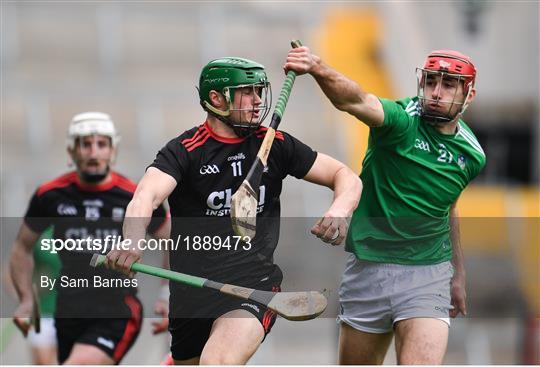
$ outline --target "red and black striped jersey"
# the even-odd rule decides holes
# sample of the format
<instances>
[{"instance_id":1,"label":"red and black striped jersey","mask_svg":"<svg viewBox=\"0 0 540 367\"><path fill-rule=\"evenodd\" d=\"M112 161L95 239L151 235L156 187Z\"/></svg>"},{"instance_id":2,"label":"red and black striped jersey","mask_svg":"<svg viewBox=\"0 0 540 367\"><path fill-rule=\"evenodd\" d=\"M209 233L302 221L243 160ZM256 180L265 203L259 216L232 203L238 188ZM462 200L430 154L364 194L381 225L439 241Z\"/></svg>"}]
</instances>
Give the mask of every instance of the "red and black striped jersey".
<instances>
[{"instance_id":1,"label":"red and black striped jersey","mask_svg":"<svg viewBox=\"0 0 540 367\"><path fill-rule=\"evenodd\" d=\"M311 148L285 132L278 130L260 183L257 222L257 234L248 246L236 245L230 219L231 198L241 184L255 159L267 129L262 127L254 134L244 138L226 138L216 135L206 123L191 129L171 140L159 151L155 160L151 165L174 178L178 184L168 199L172 218L172 237L177 240L180 235L180 247L170 255L171 269L223 282L252 286L261 279L280 270L273 262L273 254L278 242L280 223L280 196L282 189L282 181L289 175L302 179L311 168L318 154ZM201 238L204 245L206 240L214 241L212 249L194 250L199 246L194 242ZM220 246L228 241L231 247Z\"/></svg>"},{"instance_id":2,"label":"red and black striped jersey","mask_svg":"<svg viewBox=\"0 0 540 367\"><path fill-rule=\"evenodd\" d=\"M69 248L58 251L61 264L60 279L88 279L88 287L62 285L60 280L55 287L58 291L57 314L69 310L92 307L99 307L100 302L96 302L96 297L110 301L123 303L123 296L137 292L135 287L94 287L94 275L109 279L124 278L120 273L103 268L94 268L89 265L92 254L97 252L106 254L111 245L120 241L122 233L122 226L126 207L131 200L136 187L135 183L115 172L111 172L111 179L104 184L88 186L81 182L76 172L70 172L49 182L42 184L33 195L24 218L26 224L34 231L40 233L52 225L54 227L53 238L47 242L37 243L45 250L52 251L53 246L51 240L61 241ZM149 228L150 233L156 232L166 219L167 213L162 205L153 214ZM80 245L75 246L78 240Z\"/></svg>"}]
</instances>

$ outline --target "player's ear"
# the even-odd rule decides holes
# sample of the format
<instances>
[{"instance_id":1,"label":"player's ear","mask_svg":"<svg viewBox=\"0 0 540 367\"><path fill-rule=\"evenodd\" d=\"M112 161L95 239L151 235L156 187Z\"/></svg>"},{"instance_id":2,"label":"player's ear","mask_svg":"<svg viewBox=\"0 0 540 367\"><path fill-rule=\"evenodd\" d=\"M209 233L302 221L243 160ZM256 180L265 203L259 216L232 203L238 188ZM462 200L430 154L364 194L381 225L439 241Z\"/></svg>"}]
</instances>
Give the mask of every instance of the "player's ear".
<instances>
[{"instance_id":1,"label":"player's ear","mask_svg":"<svg viewBox=\"0 0 540 367\"><path fill-rule=\"evenodd\" d=\"M211 103L213 107L215 107L219 109L226 110L226 101L223 95L215 90L211 90L209 93L209 98Z\"/></svg>"},{"instance_id":2,"label":"player's ear","mask_svg":"<svg viewBox=\"0 0 540 367\"><path fill-rule=\"evenodd\" d=\"M74 158L74 149L70 147L67 147L66 150L68 154L73 161Z\"/></svg>"},{"instance_id":3,"label":"player's ear","mask_svg":"<svg viewBox=\"0 0 540 367\"><path fill-rule=\"evenodd\" d=\"M472 88L470 92L468 97L467 102L468 105L473 102L474 98L475 100L476 93L476 89L474 88Z\"/></svg>"},{"instance_id":4,"label":"player's ear","mask_svg":"<svg viewBox=\"0 0 540 367\"><path fill-rule=\"evenodd\" d=\"M67 163L68 167L71 167L75 165L75 163L74 148L67 147L66 150L68 154L69 158Z\"/></svg>"}]
</instances>

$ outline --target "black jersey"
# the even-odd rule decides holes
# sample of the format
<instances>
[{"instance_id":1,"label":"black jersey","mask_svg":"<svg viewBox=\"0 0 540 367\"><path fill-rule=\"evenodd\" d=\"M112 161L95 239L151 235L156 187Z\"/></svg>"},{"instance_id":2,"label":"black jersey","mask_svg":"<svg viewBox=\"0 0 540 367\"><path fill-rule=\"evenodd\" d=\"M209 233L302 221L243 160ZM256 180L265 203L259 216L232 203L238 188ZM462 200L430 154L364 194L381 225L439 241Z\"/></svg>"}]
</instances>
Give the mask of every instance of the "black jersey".
<instances>
[{"instance_id":1,"label":"black jersey","mask_svg":"<svg viewBox=\"0 0 540 367\"><path fill-rule=\"evenodd\" d=\"M273 256L279 237L280 198L283 180L288 174L301 179L308 173L318 154L306 145L285 132L277 131L275 139L261 180L257 220L257 230L255 238L238 242L232 230L230 215L231 198L243 181L258 152L267 129L262 127L254 134L246 138L224 138L214 134L207 122L185 132L167 143L159 152L152 166L173 177L179 183L168 198L172 219L172 238L178 240L179 246L171 252L170 261L171 269L219 281L254 287L260 281L277 274L281 279L281 270L274 264Z\"/></svg>"},{"instance_id":2,"label":"black jersey","mask_svg":"<svg viewBox=\"0 0 540 367\"><path fill-rule=\"evenodd\" d=\"M82 185L76 172L70 172L40 186L31 199L25 218L25 223L34 231L41 232L53 224L54 228L53 239L60 240L69 245L69 250L63 249L58 252L62 265L59 277L54 287L58 290L56 315L73 315L72 311L92 309L97 314L103 313L111 317L120 316L111 314L114 304L122 304L126 295L136 293L136 282L131 281L119 273L102 267L94 268L89 265L92 255L97 252L105 254L109 251L105 248L105 237L109 237L108 246L119 242L122 234L122 225L126 208L132 197L137 184L115 172L111 172L112 179L107 183L90 187ZM166 210L161 206L154 212L148 232L153 233L165 222ZM37 246L48 246L47 250L52 250L52 243L42 243ZM73 246L77 240L88 240L84 242L79 241L79 245ZM68 243L67 239L74 240Z\"/></svg>"}]
</instances>

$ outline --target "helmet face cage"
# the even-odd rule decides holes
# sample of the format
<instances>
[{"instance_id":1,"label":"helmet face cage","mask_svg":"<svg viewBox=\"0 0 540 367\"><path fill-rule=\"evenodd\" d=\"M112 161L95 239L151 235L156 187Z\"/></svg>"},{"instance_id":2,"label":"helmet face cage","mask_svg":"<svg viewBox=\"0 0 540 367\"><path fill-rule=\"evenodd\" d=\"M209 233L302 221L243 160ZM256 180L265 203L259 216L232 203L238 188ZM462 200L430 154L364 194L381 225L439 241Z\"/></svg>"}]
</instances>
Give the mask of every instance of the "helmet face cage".
<instances>
[{"instance_id":1,"label":"helmet face cage","mask_svg":"<svg viewBox=\"0 0 540 367\"><path fill-rule=\"evenodd\" d=\"M457 51L451 50L437 50L431 52L428 56L424 64L423 68L416 68L417 82L417 95L419 100L420 112L421 116L428 121L436 123L443 123L450 122L459 117L464 112L468 105L469 96L474 87L476 76L476 69L473 63L469 57ZM439 87L439 95L434 97L425 93L428 81L436 83ZM454 85L456 86L454 94L450 99L447 94L441 101L441 89L447 90ZM447 111L429 111L429 104L448 106ZM463 90L464 99L456 100L460 84ZM462 106L457 111L453 106Z\"/></svg>"},{"instance_id":2,"label":"helmet face cage","mask_svg":"<svg viewBox=\"0 0 540 367\"><path fill-rule=\"evenodd\" d=\"M74 150L77 143L82 147L82 137L99 135L109 137L113 151L106 168L104 172L92 173L81 171L79 166L73 157L73 163L77 166L77 170L84 181L91 183L99 182L104 179L110 170L110 166L114 163L116 150L115 149L120 139L113 122L108 114L96 112L89 112L76 115L72 120L68 129L67 146L70 150Z\"/></svg>"},{"instance_id":3,"label":"helmet face cage","mask_svg":"<svg viewBox=\"0 0 540 367\"><path fill-rule=\"evenodd\" d=\"M223 92L229 104L229 109L228 122L235 128L246 129L250 132L258 129L267 116L271 108L272 100L271 86L269 82L265 80L261 82L247 85L240 85L226 88ZM259 104L251 103L251 108L234 107L236 97L240 106L242 106L244 98L261 99ZM252 89L246 94L246 87Z\"/></svg>"},{"instance_id":4,"label":"helmet face cage","mask_svg":"<svg viewBox=\"0 0 540 367\"><path fill-rule=\"evenodd\" d=\"M240 136L246 136L258 129L268 114L271 107L272 92L263 65L247 59L232 57L227 57L211 61L202 70L199 81L199 96L201 104L204 110L216 117L234 129L235 133ZM218 109L212 105L209 94L213 90L219 92L225 97L227 104L227 110ZM236 100L236 106L242 106L245 98L252 98L254 102L258 95L260 103L253 103L250 108L235 107L235 98L237 93L241 93ZM252 88L248 93L245 88Z\"/></svg>"},{"instance_id":5,"label":"helmet face cage","mask_svg":"<svg viewBox=\"0 0 540 367\"><path fill-rule=\"evenodd\" d=\"M420 68L416 68L417 84L417 95L419 102L421 116L429 122L438 123L447 123L452 121L459 115L463 114L468 105L467 101L473 87L472 82L471 75L466 75L451 73L444 71L437 71ZM445 83L456 83L456 87L453 95L450 99L441 100L441 91ZM427 81L432 81L439 85L437 97L425 94ZM445 111L429 111L426 106L431 103L437 103L446 107ZM463 87L464 97L458 100L457 95L460 83ZM455 105L462 106L456 112L454 107Z\"/></svg>"}]
</instances>

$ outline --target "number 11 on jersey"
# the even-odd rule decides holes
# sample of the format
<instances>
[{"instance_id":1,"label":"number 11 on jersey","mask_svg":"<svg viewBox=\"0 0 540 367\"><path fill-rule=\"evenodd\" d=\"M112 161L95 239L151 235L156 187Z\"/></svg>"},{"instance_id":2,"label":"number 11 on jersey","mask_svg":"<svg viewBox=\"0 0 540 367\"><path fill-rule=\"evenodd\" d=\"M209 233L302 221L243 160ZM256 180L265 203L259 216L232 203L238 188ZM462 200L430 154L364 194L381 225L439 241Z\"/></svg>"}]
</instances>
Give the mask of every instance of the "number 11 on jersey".
<instances>
[{"instance_id":1,"label":"number 11 on jersey","mask_svg":"<svg viewBox=\"0 0 540 367\"><path fill-rule=\"evenodd\" d=\"M242 161L235 161L237 162L232 162L231 165L233 172L233 176L237 177L238 176L242 176Z\"/></svg>"}]
</instances>

